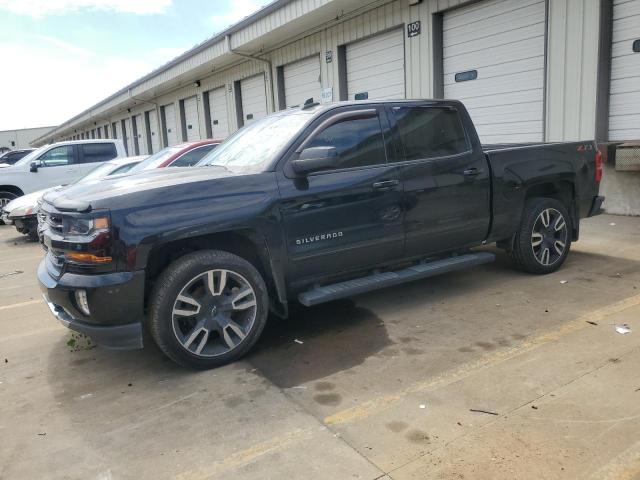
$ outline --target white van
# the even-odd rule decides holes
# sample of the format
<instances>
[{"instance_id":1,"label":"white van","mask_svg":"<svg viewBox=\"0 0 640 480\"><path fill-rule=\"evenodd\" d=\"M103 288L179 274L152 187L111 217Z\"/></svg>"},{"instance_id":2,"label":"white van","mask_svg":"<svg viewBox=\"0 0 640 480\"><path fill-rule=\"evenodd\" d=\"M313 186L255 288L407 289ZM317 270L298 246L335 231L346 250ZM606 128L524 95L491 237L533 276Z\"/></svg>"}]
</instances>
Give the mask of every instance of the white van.
<instances>
[{"instance_id":1,"label":"white van","mask_svg":"<svg viewBox=\"0 0 640 480\"><path fill-rule=\"evenodd\" d=\"M68 141L43 146L27 155L11 166L0 169L0 209L13 199L25 194L55 186L69 184L79 179L102 162L127 156L122 140L116 139L94 139L90 140Z\"/></svg>"}]
</instances>

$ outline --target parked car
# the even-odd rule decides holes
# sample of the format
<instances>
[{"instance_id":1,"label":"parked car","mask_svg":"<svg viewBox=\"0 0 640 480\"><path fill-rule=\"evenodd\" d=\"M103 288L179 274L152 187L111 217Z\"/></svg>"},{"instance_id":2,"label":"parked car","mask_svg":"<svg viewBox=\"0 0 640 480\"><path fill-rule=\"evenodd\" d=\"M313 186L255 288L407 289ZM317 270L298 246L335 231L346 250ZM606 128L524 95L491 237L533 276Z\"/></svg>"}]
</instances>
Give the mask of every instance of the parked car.
<instances>
[{"instance_id":1,"label":"parked car","mask_svg":"<svg viewBox=\"0 0 640 480\"><path fill-rule=\"evenodd\" d=\"M289 301L296 300L307 306L495 260L492 253L470 249L491 242L510 252L518 268L540 275L556 271L565 261L572 242L578 240L581 218L599 214L603 198L598 195L603 161L593 141L482 147L468 112L461 102L444 100L311 103L273 114L242 128L191 170L163 169L46 194L43 199L43 243L46 253L36 275L52 313L71 329L91 336L95 343L113 348L141 348L144 326L165 354L179 364L197 368L210 368L234 361L249 351L263 332L269 310L286 317Z\"/></svg>"},{"instance_id":2,"label":"parked car","mask_svg":"<svg viewBox=\"0 0 640 480\"><path fill-rule=\"evenodd\" d=\"M14 224L18 232L29 236L33 240L38 240L37 221L37 217L38 203L41 197L47 192L51 190L60 190L67 187L61 185L48 189L40 190L17 198L13 200L0 210L0 215L5 224ZM121 158L115 159L99 164L85 176L73 183L85 183L93 181L98 181L108 176L123 174L127 172L132 168L148 157L147 155Z\"/></svg>"},{"instance_id":3,"label":"parked car","mask_svg":"<svg viewBox=\"0 0 640 480\"><path fill-rule=\"evenodd\" d=\"M15 150L6 152L0 156L0 168L4 168L14 164L19 160L36 149L21 149L19 150Z\"/></svg>"},{"instance_id":4,"label":"parked car","mask_svg":"<svg viewBox=\"0 0 640 480\"><path fill-rule=\"evenodd\" d=\"M28 154L13 165L0 170L0 208L4 207L8 202L22 195L58 185L72 183L86 174L102 162L121 157L126 157L126 152L122 140L114 139L67 141L44 146Z\"/></svg>"},{"instance_id":5,"label":"parked car","mask_svg":"<svg viewBox=\"0 0 640 480\"><path fill-rule=\"evenodd\" d=\"M220 140L204 140L202 141L181 143L176 145L167 147L152 155L139 165L132 169L131 173L158 168L171 167L186 167L195 165L207 154L220 144Z\"/></svg>"}]
</instances>

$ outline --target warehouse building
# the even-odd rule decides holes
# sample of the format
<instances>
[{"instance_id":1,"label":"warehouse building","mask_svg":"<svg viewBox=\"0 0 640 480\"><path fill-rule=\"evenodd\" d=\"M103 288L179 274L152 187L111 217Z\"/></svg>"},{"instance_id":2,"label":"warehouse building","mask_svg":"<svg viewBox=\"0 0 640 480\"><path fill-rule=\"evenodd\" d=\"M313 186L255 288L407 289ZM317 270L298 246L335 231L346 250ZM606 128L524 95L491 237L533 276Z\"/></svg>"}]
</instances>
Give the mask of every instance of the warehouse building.
<instances>
[{"instance_id":1,"label":"warehouse building","mask_svg":"<svg viewBox=\"0 0 640 480\"><path fill-rule=\"evenodd\" d=\"M47 127L42 127L19 129L0 131L0 153L10 150L14 150L30 148L32 143L35 140L50 132L54 127L51 126Z\"/></svg>"},{"instance_id":2,"label":"warehouse building","mask_svg":"<svg viewBox=\"0 0 640 480\"><path fill-rule=\"evenodd\" d=\"M224 137L271 112L300 104L310 97L320 101L409 98L452 98L464 101L484 143L529 142L598 139L607 161L602 189L607 197L606 209L613 213L640 214L640 0L355 0L277 0L244 20L190 50L66 122L37 140L40 144L67 139L122 137L130 154L150 153L181 141Z\"/></svg>"}]
</instances>

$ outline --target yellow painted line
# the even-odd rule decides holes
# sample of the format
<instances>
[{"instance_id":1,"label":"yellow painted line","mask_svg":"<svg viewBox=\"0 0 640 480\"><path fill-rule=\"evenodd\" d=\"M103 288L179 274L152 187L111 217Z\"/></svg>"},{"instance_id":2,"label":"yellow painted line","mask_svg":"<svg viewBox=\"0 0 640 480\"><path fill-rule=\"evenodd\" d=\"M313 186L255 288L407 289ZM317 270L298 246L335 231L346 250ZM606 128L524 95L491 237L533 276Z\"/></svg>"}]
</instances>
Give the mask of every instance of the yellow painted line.
<instances>
[{"instance_id":1,"label":"yellow painted line","mask_svg":"<svg viewBox=\"0 0 640 480\"><path fill-rule=\"evenodd\" d=\"M226 471L240 467L258 459L263 456L278 450L280 450L300 441L312 438L312 431L309 429L297 429L254 445L246 449L234 453L221 460L215 462L211 465L206 467L201 467L178 474L175 478L178 480L207 479L221 474Z\"/></svg>"},{"instance_id":2,"label":"yellow painted line","mask_svg":"<svg viewBox=\"0 0 640 480\"><path fill-rule=\"evenodd\" d=\"M395 394L385 395L362 403L356 406L340 411L324 418L324 425L335 425L347 423L363 419L382 411L397 403L407 396L416 393L431 390L452 384L464 379L481 370L488 368L532 350L542 345L558 340L567 335L578 331L590 326L587 321L599 323L608 316L618 313L640 304L640 294L639 294L585 314L563 325L559 328L540 335L517 346L484 356L474 361L468 362L451 371L447 371L423 381L415 383Z\"/></svg>"},{"instance_id":3,"label":"yellow painted line","mask_svg":"<svg viewBox=\"0 0 640 480\"><path fill-rule=\"evenodd\" d=\"M41 299L37 299L39 300L33 300L2 306L0 306L0 311L10 309L23 307L31 305L40 304L44 305L44 301Z\"/></svg>"}]
</instances>

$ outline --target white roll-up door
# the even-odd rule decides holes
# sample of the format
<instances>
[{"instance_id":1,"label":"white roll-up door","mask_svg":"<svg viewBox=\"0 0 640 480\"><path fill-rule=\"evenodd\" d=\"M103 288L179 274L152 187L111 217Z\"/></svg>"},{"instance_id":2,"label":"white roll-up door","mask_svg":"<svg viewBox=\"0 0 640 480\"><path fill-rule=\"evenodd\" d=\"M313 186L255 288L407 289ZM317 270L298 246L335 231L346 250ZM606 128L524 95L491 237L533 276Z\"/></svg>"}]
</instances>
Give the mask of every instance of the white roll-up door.
<instances>
[{"instance_id":1,"label":"white roll-up door","mask_svg":"<svg viewBox=\"0 0 640 480\"><path fill-rule=\"evenodd\" d=\"M609 140L640 140L640 0L614 0L613 13L612 46L609 108Z\"/></svg>"},{"instance_id":2,"label":"white roll-up door","mask_svg":"<svg viewBox=\"0 0 640 480\"><path fill-rule=\"evenodd\" d=\"M287 108L302 105L307 99L312 98L319 103L321 93L320 70L320 60L318 55L310 57L283 66L283 77L284 83L285 103Z\"/></svg>"},{"instance_id":3,"label":"white roll-up door","mask_svg":"<svg viewBox=\"0 0 640 480\"><path fill-rule=\"evenodd\" d=\"M229 134L228 112L225 86L211 90L209 93L209 107L211 123L212 138L220 140L226 138Z\"/></svg>"},{"instance_id":4,"label":"white roll-up door","mask_svg":"<svg viewBox=\"0 0 640 480\"><path fill-rule=\"evenodd\" d=\"M349 100L362 99L382 100L387 99L405 99L404 29L392 30L346 46L346 63L347 91Z\"/></svg>"},{"instance_id":5,"label":"white roll-up door","mask_svg":"<svg viewBox=\"0 0 640 480\"><path fill-rule=\"evenodd\" d=\"M152 152L148 153L154 153L158 152L161 148L161 143L160 132L157 113L156 110L150 110L148 114L150 133Z\"/></svg>"},{"instance_id":6,"label":"white roll-up door","mask_svg":"<svg viewBox=\"0 0 640 480\"><path fill-rule=\"evenodd\" d=\"M131 119L126 117L124 120L124 130L125 130L124 134L126 135L126 139L124 139L127 150L127 155L131 156L135 155L135 152L133 144L133 133Z\"/></svg>"},{"instance_id":7,"label":"white roll-up door","mask_svg":"<svg viewBox=\"0 0 640 480\"><path fill-rule=\"evenodd\" d=\"M469 111L483 143L497 143L542 141L544 134L544 94L546 13L544 0L492 0L478 3L444 13L443 20L443 65L445 98L462 100Z\"/></svg>"},{"instance_id":8,"label":"white roll-up door","mask_svg":"<svg viewBox=\"0 0 640 480\"><path fill-rule=\"evenodd\" d=\"M176 112L175 106L173 103L164 106L165 135L167 139L168 146L172 146L178 143L177 131Z\"/></svg>"},{"instance_id":9,"label":"white roll-up door","mask_svg":"<svg viewBox=\"0 0 640 480\"><path fill-rule=\"evenodd\" d=\"M254 121L267 115L266 92L265 78L263 73L255 76L241 80L240 84L241 90L241 101L243 116L243 123L246 125Z\"/></svg>"},{"instance_id":10,"label":"white roll-up door","mask_svg":"<svg viewBox=\"0 0 640 480\"><path fill-rule=\"evenodd\" d=\"M143 114L138 114L133 117L136 125L136 130L138 146L138 151L140 155L144 155L148 154L148 150L146 134L146 127Z\"/></svg>"},{"instance_id":11,"label":"white roll-up door","mask_svg":"<svg viewBox=\"0 0 640 480\"><path fill-rule=\"evenodd\" d=\"M199 118L198 111L198 102L196 96L192 96L183 100L184 104L185 125L187 137L187 141L195 141L200 140Z\"/></svg>"}]
</instances>

